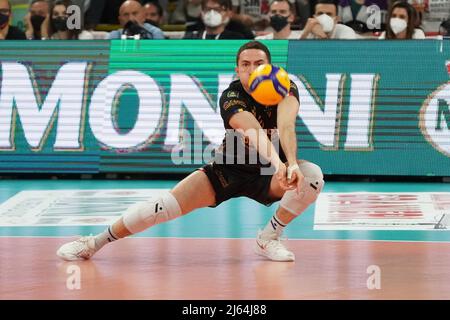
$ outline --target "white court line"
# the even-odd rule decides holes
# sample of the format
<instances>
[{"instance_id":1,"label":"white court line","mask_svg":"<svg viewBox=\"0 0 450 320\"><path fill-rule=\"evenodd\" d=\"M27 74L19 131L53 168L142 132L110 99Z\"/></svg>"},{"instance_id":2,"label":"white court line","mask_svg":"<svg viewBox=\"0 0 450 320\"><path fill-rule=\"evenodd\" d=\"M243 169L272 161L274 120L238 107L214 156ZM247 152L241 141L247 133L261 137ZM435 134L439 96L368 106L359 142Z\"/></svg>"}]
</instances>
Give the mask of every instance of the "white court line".
<instances>
[{"instance_id":1,"label":"white court line","mask_svg":"<svg viewBox=\"0 0 450 320\"><path fill-rule=\"evenodd\" d=\"M290 238L286 240L287 242L292 241L347 241L374 242L396 242L403 243L401 242L410 243L435 243L450 244L450 240L448 241L438 241L432 240L428 241L422 240L381 240L375 239L373 240L367 239L312 239L305 238L297 239L299 238ZM131 237L127 237L126 239L177 239L184 240L188 239L197 240L254 240L256 237L250 238L236 238L216 237L212 238L204 237L195 238L191 237L156 237L136 236ZM0 236L0 238L23 238L56 239L62 239L73 238L81 235L75 235L73 236ZM430 230L420 230L423 231L432 231Z\"/></svg>"}]
</instances>

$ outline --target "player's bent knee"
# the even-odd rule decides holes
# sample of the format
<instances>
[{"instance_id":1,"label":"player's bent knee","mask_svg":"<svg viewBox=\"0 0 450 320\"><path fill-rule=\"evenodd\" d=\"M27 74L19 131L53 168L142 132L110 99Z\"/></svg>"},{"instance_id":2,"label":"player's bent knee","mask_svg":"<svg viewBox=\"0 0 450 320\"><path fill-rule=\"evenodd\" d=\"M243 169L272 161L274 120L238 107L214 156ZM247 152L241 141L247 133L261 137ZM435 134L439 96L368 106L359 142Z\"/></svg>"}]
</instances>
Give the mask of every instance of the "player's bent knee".
<instances>
[{"instance_id":1,"label":"player's bent knee","mask_svg":"<svg viewBox=\"0 0 450 320\"><path fill-rule=\"evenodd\" d=\"M302 187L298 190L292 190L285 192L279 205L294 215L298 216L311 204L315 202L323 188L324 184L323 175L319 166L309 162L305 162L300 165L299 166L304 176Z\"/></svg>"},{"instance_id":2,"label":"player's bent knee","mask_svg":"<svg viewBox=\"0 0 450 320\"><path fill-rule=\"evenodd\" d=\"M136 203L128 208L123 217L123 222L126 228L133 234L143 231L154 225L174 219L181 216L181 209L175 197L171 193L167 193L155 199L148 201Z\"/></svg>"},{"instance_id":3,"label":"player's bent knee","mask_svg":"<svg viewBox=\"0 0 450 320\"><path fill-rule=\"evenodd\" d=\"M321 168L317 165L313 163L309 162L304 162L299 164L299 167L303 175L312 179L322 180L323 182L323 174Z\"/></svg>"}]
</instances>

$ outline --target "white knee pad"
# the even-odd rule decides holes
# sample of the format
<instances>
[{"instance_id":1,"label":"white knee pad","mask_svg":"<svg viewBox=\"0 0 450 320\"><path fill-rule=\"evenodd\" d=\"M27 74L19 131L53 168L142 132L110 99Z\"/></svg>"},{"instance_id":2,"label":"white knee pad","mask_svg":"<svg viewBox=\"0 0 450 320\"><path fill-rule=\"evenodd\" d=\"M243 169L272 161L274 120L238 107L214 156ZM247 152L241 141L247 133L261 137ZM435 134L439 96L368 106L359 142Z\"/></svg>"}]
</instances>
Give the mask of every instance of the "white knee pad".
<instances>
[{"instance_id":1,"label":"white knee pad","mask_svg":"<svg viewBox=\"0 0 450 320\"><path fill-rule=\"evenodd\" d=\"M282 207L294 215L299 216L311 203L315 202L324 185L323 175L319 166L309 162L304 162L298 165L304 177L303 185L300 190L292 190L286 191L281 200L280 205Z\"/></svg>"},{"instance_id":2,"label":"white knee pad","mask_svg":"<svg viewBox=\"0 0 450 320\"><path fill-rule=\"evenodd\" d=\"M123 222L126 228L133 234L143 231L154 225L174 219L181 216L181 209L175 197L170 193L168 192L155 199L147 201L135 203L128 208L123 217Z\"/></svg>"}]
</instances>

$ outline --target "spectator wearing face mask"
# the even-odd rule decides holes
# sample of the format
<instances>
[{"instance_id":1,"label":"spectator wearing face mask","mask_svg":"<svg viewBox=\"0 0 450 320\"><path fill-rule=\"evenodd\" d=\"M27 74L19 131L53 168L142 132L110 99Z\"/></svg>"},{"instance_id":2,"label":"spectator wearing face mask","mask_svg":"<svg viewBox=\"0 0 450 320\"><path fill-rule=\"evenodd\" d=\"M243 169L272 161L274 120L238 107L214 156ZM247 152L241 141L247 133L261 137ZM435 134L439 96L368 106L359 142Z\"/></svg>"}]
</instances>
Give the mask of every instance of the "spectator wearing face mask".
<instances>
[{"instance_id":1,"label":"spectator wearing face mask","mask_svg":"<svg viewBox=\"0 0 450 320\"><path fill-rule=\"evenodd\" d=\"M72 5L72 2L69 0L57 0L51 5L50 10L49 18L45 19L41 28L42 32L42 40L50 39L53 40L74 40L78 39L82 31L81 28L73 28L69 29L68 20L69 16L67 11L68 7Z\"/></svg>"},{"instance_id":2,"label":"spectator wearing face mask","mask_svg":"<svg viewBox=\"0 0 450 320\"><path fill-rule=\"evenodd\" d=\"M337 15L338 11L338 7L336 1L332 0L319 0L315 6L314 14L312 18L309 18L304 29L302 31L301 39L356 39L356 34L354 30L349 27L342 24L338 24L339 18Z\"/></svg>"},{"instance_id":3,"label":"spectator wearing face mask","mask_svg":"<svg viewBox=\"0 0 450 320\"><path fill-rule=\"evenodd\" d=\"M268 24L269 13L270 7L272 0L232 0L232 9L235 14L239 14L239 18L245 23L249 25L258 34L265 31L269 25ZM288 0L290 3L294 4L296 0ZM294 8L291 8L291 11L295 14Z\"/></svg>"},{"instance_id":4,"label":"spectator wearing face mask","mask_svg":"<svg viewBox=\"0 0 450 320\"><path fill-rule=\"evenodd\" d=\"M49 5L47 1L43 0L33 0L30 5L28 14L24 17L24 21L26 30L25 33L27 39L34 40L41 40L43 28L47 34L49 32L45 30L47 28L49 17Z\"/></svg>"},{"instance_id":5,"label":"spectator wearing face mask","mask_svg":"<svg viewBox=\"0 0 450 320\"><path fill-rule=\"evenodd\" d=\"M141 4L137 1L129 1L124 2L119 9L119 21L122 29L111 31L109 38L112 39L121 39L123 36L128 37L132 37L137 36L141 39L165 39L164 35L161 29L155 26L145 22L145 13L143 8Z\"/></svg>"},{"instance_id":6,"label":"spectator wearing face mask","mask_svg":"<svg viewBox=\"0 0 450 320\"><path fill-rule=\"evenodd\" d=\"M233 33L240 33L243 39L254 39L255 35L253 31L246 25L242 21L239 16L234 14L231 10L228 10L228 16L226 19L227 22L225 26L225 31L230 31ZM190 39L194 37L197 38L199 37L199 31L205 30L205 26L201 18L196 24L186 25L186 34L185 38ZM202 17L201 12L200 13L200 17Z\"/></svg>"},{"instance_id":7,"label":"spectator wearing face mask","mask_svg":"<svg viewBox=\"0 0 450 320\"><path fill-rule=\"evenodd\" d=\"M271 3L269 11L270 25L274 32L263 36L256 37L257 40L264 39L299 39L301 35L301 31L295 31L291 30L291 25L295 18L294 14L292 10L292 4L287 0L276 0Z\"/></svg>"},{"instance_id":8,"label":"spectator wearing face mask","mask_svg":"<svg viewBox=\"0 0 450 320\"><path fill-rule=\"evenodd\" d=\"M59 1L55 1L50 10L50 16L48 30L48 37L44 34L43 35L44 38L49 37L48 38L56 40L63 40L76 39L75 30L69 30L67 25L68 17L67 9L71 2L62 0L57 0Z\"/></svg>"},{"instance_id":9,"label":"spectator wearing face mask","mask_svg":"<svg viewBox=\"0 0 450 320\"><path fill-rule=\"evenodd\" d=\"M10 26L10 22L12 18L12 14L11 5L8 0L0 0L0 40L26 40L25 34L21 30L16 27Z\"/></svg>"},{"instance_id":10,"label":"spectator wearing face mask","mask_svg":"<svg viewBox=\"0 0 450 320\"><path fill-rule=\"evenodd\" d=\"M386 27L386 31L380 35L379 39L425 39L425 34L421 29L415 28L416 15L417 15L416 11L413 6L406 2L398 1L393 4L390 9L388 13L387 19L388 23Z\"/></svg>"},{"instance_id":11,"label":"spectator wearing face mask","mask_svg":"<svg viewBox=\"0 0 450 320\"><path fill-rule=\"evenodd\" d=\"M245 37L240 33L225 29L230 19L231 11L231 4L230 0L202 0L202 11L201 15L204 26L205 26L204 30L200 30L191 32L187 32L184 38L187 39L227 39L242 39Z\"/></svg>"}]
</instances>

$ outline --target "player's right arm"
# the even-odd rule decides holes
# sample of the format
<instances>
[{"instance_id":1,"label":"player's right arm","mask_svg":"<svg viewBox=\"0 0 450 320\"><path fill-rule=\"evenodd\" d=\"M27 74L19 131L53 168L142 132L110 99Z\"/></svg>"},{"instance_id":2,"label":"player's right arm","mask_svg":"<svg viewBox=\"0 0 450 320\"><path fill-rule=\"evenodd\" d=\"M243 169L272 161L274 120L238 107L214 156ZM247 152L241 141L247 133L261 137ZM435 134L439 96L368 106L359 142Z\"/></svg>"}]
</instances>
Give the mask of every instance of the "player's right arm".
<instances>
[{"instance_id":1,"label":"player's right arm","mask_svg":"<svg viewBox=\"0 0 450 320\"><path fill-rule=\"evenodd\" d=\"M224 121L225 127L238 131L246 137L251 145L256 148L258 154L271 163L272 166L277 170L275 174L282 188L289 189L286 177L286 166L282 163L278 154L275 148L260 124L255 117L250 111L251 108L248 106L245 100L240 97L242 93L238 90L226 90L222 95L219 102L221 116Z\"/></svg>"},{"instance_id":2,"label":"player's right arm","mask_svg":"<svg viewBox=\"0 0 450 320\"><path fill-rule=\"evenodd\" d=\"M256 148L259 154L267 160L277 169L275 174L281 186L286 190L292 188L288 184L286 177L286 166L281 160L276 150L266 133L253 115L253 114L247 111L242 111L234 114L229 121L229 125L235 130L239 132L248 138L250 144Z\"/></svg>"},{"instance_id":3,"label":"player's right arm","mask_svg":"<svg viewBox=\"0 0 450 320\"><path fill-rule=\"evenodd\" d=\"M233 115L230 119L229 123L232 128L237 131L244 135L249 141L258 151L258 153L271 163L276 168L278 168L279 164L282 163L277 152L272 143L263 129L252 113L247 111L243 111Z\"/></svg>"},{"instance_id":4,"label":"player's right arm","mask_svg":"<svg viewBox=\"0 0 450 320\"><path fill-rule=\"evenodd\" d=\"M251 108L247 104L246 100L242 98L242 93L238 90L226 90L222 95L219 102L221 116L224 121L226 129L230 127L244 135L261 156L268 161L278 170L280 166L281 161L275 148L260 124L252 113L250 112Z\"/></svg>"}]
</instances>

